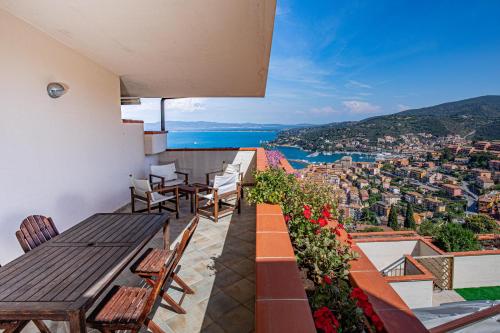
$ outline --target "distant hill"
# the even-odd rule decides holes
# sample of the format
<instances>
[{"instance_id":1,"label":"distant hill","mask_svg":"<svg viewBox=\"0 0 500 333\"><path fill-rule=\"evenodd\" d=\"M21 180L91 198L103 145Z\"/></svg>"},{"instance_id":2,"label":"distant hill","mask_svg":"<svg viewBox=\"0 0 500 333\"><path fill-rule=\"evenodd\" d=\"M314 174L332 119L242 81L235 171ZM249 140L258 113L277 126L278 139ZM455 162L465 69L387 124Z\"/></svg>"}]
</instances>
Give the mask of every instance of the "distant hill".
<instances>
[{"instance_id":1,"label":"distant hill","mask_svg":"<svg viewBox=\"0 0 500 333\"><path fill-rule=\"evenodd\" d=\"M313 125L307 124L288 125L276 124L268 124L246 123L227 123L211 122L199 121L195 122L175 121L166 121L166 130L185 131L209 131L213 130L224 131L276 131L297 128L310 127ZM160 127L160 122L155 123L145 123L145 130L158 130Z\"/></svg>"},{"instance_id":2,"label":"distant hill","mask_svg":"<svg viewBox=\"0 0 500 333\"><path fill-rule=\"evenodd\" d=\"M310 128L292 129L281 132L277 140L280 144L292 143L301 146L306 146L305 143L320 139L333 141L348 138L365 138L372 141L385 135L396 136L409 133L429 133L437 137L456 134L473 139L483 139L487 140L500 139L500 96L483 96L424 108L408 110L393 114L369 118L359 121L335 123Z\"/></svg>"}]
</instances>

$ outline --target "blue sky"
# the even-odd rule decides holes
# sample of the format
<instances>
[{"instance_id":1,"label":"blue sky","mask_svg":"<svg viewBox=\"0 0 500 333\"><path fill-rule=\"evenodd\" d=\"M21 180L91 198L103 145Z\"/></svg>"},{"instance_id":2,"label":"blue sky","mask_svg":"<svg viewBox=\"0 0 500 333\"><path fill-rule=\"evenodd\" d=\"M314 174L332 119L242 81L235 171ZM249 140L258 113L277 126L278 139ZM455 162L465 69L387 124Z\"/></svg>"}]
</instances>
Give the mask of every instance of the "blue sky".
<instances>
[{"instance_id":1,"label":"blue sky","mask_svg":"<svg viewBox=\"0 0 500 333\"><path fill-rule=\"evenodd\" d=\"M167 120L275 123L325 123L361 119L372 116L397 112L404 109L421 107L488 94L500 94L500 1L402 1L333 1L278 0L266 98L197 98L172 101L167 107ZM141 118L148 122L159 121L159 99L145 99L140 107L123 107L124 118Z\"/></svg>"}]
</instances>

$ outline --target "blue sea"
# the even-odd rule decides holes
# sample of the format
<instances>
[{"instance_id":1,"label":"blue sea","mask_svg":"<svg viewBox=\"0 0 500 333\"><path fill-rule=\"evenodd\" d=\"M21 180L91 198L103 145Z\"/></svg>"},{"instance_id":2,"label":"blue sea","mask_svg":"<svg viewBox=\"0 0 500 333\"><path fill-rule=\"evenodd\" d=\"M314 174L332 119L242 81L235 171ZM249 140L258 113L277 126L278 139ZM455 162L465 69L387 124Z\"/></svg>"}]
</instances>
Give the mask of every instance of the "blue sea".
<instances>
[{"instance_id":1,"label":"blue sea","mask_svg":"<svg viewBox=\"0 0 500 333\"><path fill-rule=\"evenodd\" d=\"M276 138L278 132L268 131L169 131L167 144L169 148L218 148L241 147L259 147ZM313 163L318 163L333 162L347 155L343 153L337 153L330 155L307 156L312 153L293 147L277 147L296 169L304 168L308 162ZM376 156L364 154L351 154L353 161L374 161Z\"/></svg>"}]
</instances>

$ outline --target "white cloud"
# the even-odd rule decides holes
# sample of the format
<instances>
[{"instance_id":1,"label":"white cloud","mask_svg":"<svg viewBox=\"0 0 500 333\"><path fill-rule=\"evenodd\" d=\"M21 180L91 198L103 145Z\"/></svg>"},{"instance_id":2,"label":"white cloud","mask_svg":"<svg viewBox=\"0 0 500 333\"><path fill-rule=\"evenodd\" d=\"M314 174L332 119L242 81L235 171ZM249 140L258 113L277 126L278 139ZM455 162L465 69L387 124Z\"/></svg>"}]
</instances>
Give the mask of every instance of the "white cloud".
<instances>
[{"instance_id":1,"label":"white cloud","mask_svg":"<svg viewBox=\"0 0 500 333\"><path fill-rule=\"evenodd\" d=\"M396 106L398 111L404 111L410 109L411 107L407 105L401 104L399 104Z\"/></svg>"},{"instance_id":2,"label":"white cloud","mask_svg":"<svg viewBox=\"0 0 500 333\"><path fill-rule=\"evenodd\" d=\"M179 99L166 100L165 104L165 110L179 111L184 112L194 112L199 111L207 109L205 105L206 99L204 98L183 98Z\"/></svg>"},{"instance_id":3,"label":"white cloud","mask_svg":"<svg viewBox=\"0 0 500 333\"><path fill-rule=\"evenodd\" d=\"M332 107L330 106L324 106L326 107L317 108L313 108L310 110L312 113L319 114L330 114L338 112Z\"/></svg>"},{"instance_id":4,"label":"white cloud","mask_svg":"<svg viewBox=\"0 0 500 333\"><path fill-rule=\"evenodd\" d=\"M372 86L366 83L365 83L358 81L353 80L349 80L346 84L345 86L348 87L356 88L371 89L372 87Z\"/></svg>"},{"instance_id":5,"label":"white cloud","mask_svg":"<svg viewBox=\"0 0 500 333\"><path fill-rule=\"evenodd\" d=\"M380 107L376 105L374 105L368 102L355 100L351 100L349 101L345 101L341 103L351 112L357 114L363 114L376 112L380 111Z\"/></svg>"},{"instance_id":6,"label":"white cloud","mask_svg":"<svg viewBox=\"0 0 500 333\"><path fill-rule=\"evenodd\" d=\"M277 59L275 58L271 60L269 73L270 77L277 80L297 83L318 85L322 85L326 84L326 79L331 73L329 71L322 68L309 59L303 58L293 58Z\"/></svg>"}]
</instances>

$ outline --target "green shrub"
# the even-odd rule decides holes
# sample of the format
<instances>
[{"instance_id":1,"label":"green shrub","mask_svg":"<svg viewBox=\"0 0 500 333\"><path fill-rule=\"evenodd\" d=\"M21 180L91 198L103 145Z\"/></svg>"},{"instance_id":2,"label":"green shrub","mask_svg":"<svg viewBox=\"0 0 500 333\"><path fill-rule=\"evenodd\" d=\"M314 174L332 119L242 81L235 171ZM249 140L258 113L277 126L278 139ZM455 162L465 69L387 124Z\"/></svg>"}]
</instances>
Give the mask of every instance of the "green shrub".
<instances>
[{"instance_id":1,"label":"green shrub","mask_svg":"<svg viewBox=\"0 0 500 333\"><path fill-rule=\"evenodd\" d=\"M380 227L374 226L369 226L371 227L367 227L361 230L358 231L360 232L380 232L384 231L384 229Z\"/></svg>"},{"instance_id":2,"label":"green shrub","mask_svg":"<svg viewBox=\"0 0 500 333\"><path fill-rule=\"evenodd\" d=\"M327 228L321 228L319 233L314 232L306 234L293 238L296 246L296 255L299 266L308 270L309 278L316 283L321 283L323 276L332 274L339 279L347 279L350 267L349 262L357 256L350 249L350 247L340 242L334 233ZM312 225L310 222L305 222Z\"/></svg>"},{"instance_id":3,"label":"green shrub","mask_svg":"<svg viewBox=\"0 0 500 333\"><path fill-rule=\"evenodd\" d=\"M444 221L440 220L435 221L433 220L426 219L419 225L418 229L418 233L423 236L433 236L437 235L438 232Z\"/></svg>"},{"instance_id":4,"label":"green shrub","mask_svg":"<svg viewBox=\"0 0 500 333\"><path fill-rule=\"evenodd\" d=\"M258 203L281 204L285 201L286 196L291 193L294 186L297 186L297 181L294 175L288 174L282 169L274 168L270 168L264 171L257 171L255 174L255 186L247 190L247 198L248 202L258 204Z\"/></svg>"},{"instance_id":5,"label":"green shrub","mask_svg":"<svg viewBox=\"0 0 500 333\"><path fill-rule=\"evenodd\" d=\"M476 234L493 233L499 233L499 226L495 220L487 216L480 214L476 215L468 216L465 220L463 227L470 230Z\"/></svg>"},{"instance_id":6,"label":"green shrub","mask_svg":"<svg viewBox=\"0 0 500 333\"><path fill-rule=\"evenodd\" d=\"M460 225L455 223L447 223L440 228L435 238L435 244L443 250L447 252L471 251L478 250L481 248L480 244L473 232L469 230L464 228Z\"/></svg>"},{"instance_id":7,"label":"green shrub","mask_svg":"<svg viewBox=\"0 0 500 333\"><path fill-rule=\"evenodd\" d=\"M363 317L363 311L356 306L356 300L350 297L351 289L347 282L342 280L337 281L333 280L334 283L328 284L324 283L316 288L313 294L310 298L310 302L313 310L319 309L323 306L327 306L335 315L340 324L341 329L341 333L364 332Z\"/></svg>"}]
</instances>

